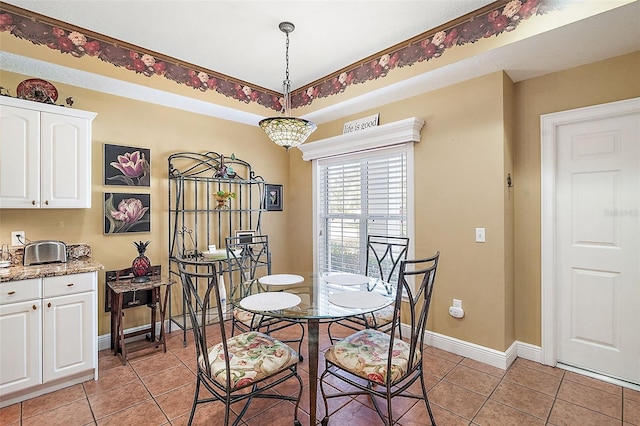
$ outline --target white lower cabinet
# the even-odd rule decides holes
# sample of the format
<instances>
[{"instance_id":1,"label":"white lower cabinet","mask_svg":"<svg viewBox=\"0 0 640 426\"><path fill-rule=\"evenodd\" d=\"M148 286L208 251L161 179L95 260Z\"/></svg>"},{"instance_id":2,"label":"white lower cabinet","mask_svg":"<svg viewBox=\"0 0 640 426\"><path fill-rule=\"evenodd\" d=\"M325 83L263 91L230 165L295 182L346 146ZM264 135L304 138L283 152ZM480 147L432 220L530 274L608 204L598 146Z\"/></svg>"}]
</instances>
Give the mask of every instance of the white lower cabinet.
<instances>
[{"instance_id":1,"label":"white lower cabinet","mask_svg":"<svg viewBox=\"0 0 640 426\"><path fill-rule=\"evenodd\" d=\"M42 318L41 299L10 304L0 306L0 396L39 385L42 381Z\"/></svg>"},{"instance_id":2,"label":"white lower cabinet","mask_svg":"<svg viewBox=\"0 0 640 426\"><path fill-rule=\"evenodd\" d=\"M96 296L97 272L84 273L0 283L0 407L93 378L97 375L97 301Z\"/></svg>"},{"instance_id":3,"label":"white lower cabinet","mask_svg":"<svg viewBox=\"0 0 640 426\"><path fill-rule=\"evenodd\" d=\"M93 293L82 293L66 296L55 297L48 299L44 299L43 308L44 315L43 328L43 382L48 382L94 368L94 346L93 342L96 338L92 325L95 314L93 307Z\"/></svg>"}]
</instances>

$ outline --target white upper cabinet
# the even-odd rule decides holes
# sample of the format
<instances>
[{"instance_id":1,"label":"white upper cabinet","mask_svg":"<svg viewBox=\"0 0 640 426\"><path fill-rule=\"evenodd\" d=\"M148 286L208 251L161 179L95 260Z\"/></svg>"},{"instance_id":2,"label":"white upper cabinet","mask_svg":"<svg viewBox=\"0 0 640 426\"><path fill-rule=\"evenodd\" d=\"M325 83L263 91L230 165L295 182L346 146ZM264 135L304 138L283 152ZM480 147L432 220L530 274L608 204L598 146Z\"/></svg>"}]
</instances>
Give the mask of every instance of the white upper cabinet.
<instances>
[{"instance_id":1,"label":"white upper cabinet","mask_svg":"<svg viewBox=\"0 0 640 426\"><path fill-rule=\"evenodd\" d=\"M64 107L0 96L0 208L91 208L91 123L97 114Z\"/></svg>"}]
</instances>

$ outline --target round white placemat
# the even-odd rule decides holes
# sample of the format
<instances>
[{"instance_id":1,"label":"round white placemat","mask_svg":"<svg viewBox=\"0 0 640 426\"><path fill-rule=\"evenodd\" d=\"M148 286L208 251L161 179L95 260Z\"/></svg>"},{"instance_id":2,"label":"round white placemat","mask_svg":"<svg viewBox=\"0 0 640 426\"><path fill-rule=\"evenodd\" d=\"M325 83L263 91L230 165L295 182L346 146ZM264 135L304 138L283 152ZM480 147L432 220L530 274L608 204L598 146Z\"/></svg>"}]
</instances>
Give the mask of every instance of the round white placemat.
<instances>
[{"instance_id":1,"label":"round white placemat","mask_svg":"<svg viewBox=\"0 0 640 426\"><path fill-rule=\"evenodd\" d=\"M361 285L369 283L370 278L366 276L357 274L332 274L324 277L325 282L333 284L344 285Z\"/></svg>"},{"instance_id":2,"label":"round white placemat","mask_svg":"<svg viewBox=\"0 0 640 426\"><path fill-rule=\"evenodd\" d=\"M261 284L266 285L280 286L285 285L291 285L300 283L304 281L303 277L299 275L289 274L273 274L271 275L263 276L258 280Z\"/></svg>"},{"instance_id":3,"label":"round white placemat","mask_svg":"<svg viewBox=\"0 0 640 426\"><path fill-rule=\"evenodd\" d=\"M341 292L336 292L329 295L329 301L336 305L349 308L362 308L360 309L381 307L387 303L389 299L378 293L365 291L343 291Z\"/></svg>"},{"instance_id":4,"label":"round white placemat","mask_svg":"<svg viewBox=\"0 0 640 426\"><path fill-rule=\"evenodd\" d=\"M283 292L266 292L264 293L260 293L248 296L242 299L240 303L241 307L249 310L260 311L266 311L286 309L298 305L301 301L300 297L294 294Z\"/></svg>"}]
</instances>

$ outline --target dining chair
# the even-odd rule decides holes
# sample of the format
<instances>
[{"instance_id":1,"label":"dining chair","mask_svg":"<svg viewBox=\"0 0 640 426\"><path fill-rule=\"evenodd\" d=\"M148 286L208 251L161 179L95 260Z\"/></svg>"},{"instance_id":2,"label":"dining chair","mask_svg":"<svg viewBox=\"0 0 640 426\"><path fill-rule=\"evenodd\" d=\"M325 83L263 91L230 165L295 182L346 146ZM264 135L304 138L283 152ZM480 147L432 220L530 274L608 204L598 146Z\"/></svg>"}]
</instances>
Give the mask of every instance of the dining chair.
<instances>
[{"instance_id":1,"label":"dining chair","mask_svg":"<svg viewBox=\"0 0 640 426\"><path fill-rule=\"evenodd\" d=\"M215 261L207 261L179 258L177 262L187 308L193 331L196 349L197 363L196 387L188 425L192 424L196 408L200 404L218 401L223 402L225 406L224 426L229 425L232 404L244 400L244 404L233 424L238 424L254 398L266 398L284 400L295 402L294 425L300 426L297 414L303 387L302 381L297 371L299 356L297 352L286 344L263 333L251 331L227 338L227 332L224 321L216 321L220 334L220 342L210 346L206 330L210 309L217 309L217 318L223 318L223 310ZM279 393L273 388L292 378L297 379L299 387L296 395L292 397L290 392ZM200 397L201 385L213 396ZM211 306L212 299L217 302L215 307Z\"/></svg>"},{"instance_id":2,"label":"dining chair","mask_svg":"<svg viewBox=\"0 0 640 426\"><path fill-rule=\"evenodd\" d=\"M252 236L245 236L227 237L225 241L227 253L227 270L229 278L230 294L232 298L239 299L258 292L264 292L268 290L258 281L262 276L271 275L271 255L269 247L269 240L267 235L256 235ZM234 307L232 315L232 335L237 331L244 332L258 330L270 335L279 332L282 341L286 343L295 343L298 348L298 353L301 354L301 347L305 332L304 324L298 321L281 319L250 312L238 307ZM298 327L300 331L292 337L290 333L285 334L281 331L292 327ZM304 359L300 354L300 360Z\"/></svg>"},{"instance_id":3,"label":"dining chair","mask_svg":"<svg viewBox=\"0 0 640 426\"><path fill-rule=\"evenodd\" d=\"M400 262L407 258L409 242L409 237L402 237L378 235L367 235L367 246L365 263L367 276L375 278L375 282L367 287L370 292L378 285L383 285L388 294L393 292L393 283L397 282ZM389 306L373 312L346 318L328 324L328 334L332 343L341 339L331 334L331 326L338 325L356 331L365 328L370 328L384 331L393 330L397 325L400 339L402 335L399 317L397 323L393 322L393 306Z\"/></svg>"},{"instance_id":4,"label":"dining chair","mask_svg":"<svg viewBox=\"0 0 640 426\"><path fill-rule=\"evenodd\" d=\"M328 400L337 397L367 395L371 399L375 409L385 425L392 425L396 422L393 417L393 400L401 397L424 400L432 425L436 424L431 409L423 376L423 354L425 329L434 286L439 256L439 252L426 259L401 261L394 307L394 319L398 321L404 296L407 301L405 306L410 312L410 334L407 341L401 339L392 332L388 333L369 328L361 330L346 337L330 347L325 353L326 368L320 379L320 386L326 414L321 423L326 426L329 420ZM344 381L357 389L350 392L327 393L328 389L343 388L336 385L336 380ZM421 394L411 393L408 388L419 379L422 390ZM386 411L381 407L379 399L384 399L386 403Z\"/></svg>"}]
</instances>

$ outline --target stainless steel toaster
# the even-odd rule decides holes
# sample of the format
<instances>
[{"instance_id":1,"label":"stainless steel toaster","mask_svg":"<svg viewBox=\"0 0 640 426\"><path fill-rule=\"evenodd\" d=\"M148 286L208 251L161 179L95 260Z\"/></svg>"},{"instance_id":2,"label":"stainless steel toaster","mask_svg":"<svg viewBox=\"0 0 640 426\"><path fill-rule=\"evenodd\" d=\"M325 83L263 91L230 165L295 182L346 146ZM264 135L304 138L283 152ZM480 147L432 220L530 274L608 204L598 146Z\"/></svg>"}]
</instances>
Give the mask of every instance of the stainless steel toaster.
<instances>
[{"instance_id":1,"label":"stainless steel toaster","mask_svg":"<svg viewBox=\"0 0 640 426\"><path fill-rule=\"evenodd\" d=\"M63 263L67 261L67 252L65 243L60 241L40 240L42 241L35 241L28 244L24 247L23 265L26 266L49 263Z\"/></svg>"}]
</instances>

